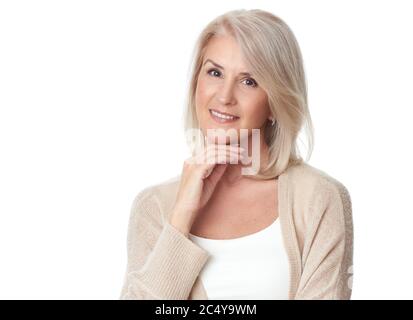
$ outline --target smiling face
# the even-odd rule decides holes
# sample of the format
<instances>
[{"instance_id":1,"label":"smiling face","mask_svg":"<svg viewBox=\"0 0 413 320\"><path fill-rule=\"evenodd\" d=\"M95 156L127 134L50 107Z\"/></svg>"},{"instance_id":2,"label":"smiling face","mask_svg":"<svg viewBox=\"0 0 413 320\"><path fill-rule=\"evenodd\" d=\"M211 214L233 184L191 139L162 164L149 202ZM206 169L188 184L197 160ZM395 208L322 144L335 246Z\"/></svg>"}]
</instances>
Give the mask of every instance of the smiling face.
<instances>
[{"instance_id":1,"label":"smiling face","mask_svg":"<svg viewBox=\"0 0 413 320\"><path fill-rule=\"evenodd\" d=\"M236 129L239 137L239 129L249 129L248 132L251 136L251 129L258 128L263 132L265 124L271 116L268 104L267 94L254 79L247 68L239 47L236 41L232 36L216 35L210 39L205 52L201 68L198 76L195 99L196 105L196 113L199 120L200 126L205 136L207 135L207 129ZM229 136L226 142L229 143Z\"/></svg>"}]
</instances>

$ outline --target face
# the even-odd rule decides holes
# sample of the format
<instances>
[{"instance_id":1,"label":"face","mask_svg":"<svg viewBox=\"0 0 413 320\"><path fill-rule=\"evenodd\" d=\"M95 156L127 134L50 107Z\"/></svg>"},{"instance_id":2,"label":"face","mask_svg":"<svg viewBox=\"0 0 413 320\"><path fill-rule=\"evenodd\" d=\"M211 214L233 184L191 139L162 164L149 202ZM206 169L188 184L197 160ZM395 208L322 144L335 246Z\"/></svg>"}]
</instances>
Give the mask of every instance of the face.
<instances>
[{"instance_id":1,"label":"face","mask_svg":"<svg viewBox=\"0 0 413 320\"><path fill-rule=\"evenodd\" d=\"M208 43L198 78L196 90L196 111L200 124L201 129L206 137L208 129L224 129L225 133L229 129L233 129L237 130L237 135L240 136L240 129L248 129L248 136L252 135L250 129L259 128L263 134L264 127L271 115L268 105L267 94L258 84L251 73L247 68L239 47L234 37L221 35L215 36ZM231 142L227 136L226 143Z\"/></svg>"}]
</instances>

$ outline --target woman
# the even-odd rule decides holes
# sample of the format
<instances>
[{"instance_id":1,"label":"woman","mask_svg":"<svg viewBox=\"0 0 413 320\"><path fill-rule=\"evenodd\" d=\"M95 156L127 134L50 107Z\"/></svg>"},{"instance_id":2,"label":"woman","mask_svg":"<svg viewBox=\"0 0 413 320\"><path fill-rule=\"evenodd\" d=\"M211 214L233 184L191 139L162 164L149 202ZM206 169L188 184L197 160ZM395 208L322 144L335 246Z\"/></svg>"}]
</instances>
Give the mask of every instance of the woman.
<instances>
[{"instance_id":1,"label":"woman","mask_svg":"<svg viewBox=\"0 0 413 320\"><path fill-rule=\"evenodd\" d=\"M292 31L280 18L261 10L235 10L218 17L205 28L197 42L187 108L186 129L199 128L199 136L191 157L185 161L180 175L165 182L147 187L136 196L132 206L128 230L128 263L120 299L350 299L351 291L353 248L353 230L350 195L344 185L324 172L304 162L299 154L296 143L299 132L304 125L308 132L310 154L312 149L312 125L307 103L306 83L300 50ZM253 171L245 171L253 162L259 170Z\"/></svg>"}]
</instances>

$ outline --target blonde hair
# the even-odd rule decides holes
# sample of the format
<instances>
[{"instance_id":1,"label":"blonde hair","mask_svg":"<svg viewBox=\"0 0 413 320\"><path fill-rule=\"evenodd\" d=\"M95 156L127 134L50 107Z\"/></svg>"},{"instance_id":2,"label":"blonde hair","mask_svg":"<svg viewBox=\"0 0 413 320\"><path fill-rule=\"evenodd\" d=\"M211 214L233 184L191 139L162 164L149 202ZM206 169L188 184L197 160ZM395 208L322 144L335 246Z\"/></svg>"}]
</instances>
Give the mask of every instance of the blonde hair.
<instances>
[{"instance_id":1,"label":"blonde hair","mask_svg":"<svg viewBox=\"0 0 413 320\"><path fill-rule=\"evenodd\" d=\"M190 72L191 76L187 98L184 119L185 130L192 129L199 129L199 122L196 115L195 96L197 81L208 42L215 35L231 35L236 39L249 66L254 74L254 78L267 94L270 111L276 122L273 127L268 120L265 128L264 135L265 141L269 148L268 165L250 178L261 179L270 179L275 178L291 165L300 163L304 161L300 155L297 143L298 136L302 127L306 127L308 152L306 162L310 158L313 148L314 135L312 122L307 103L307 87L301 52L297 41L292 31L284 21L269 12L257 9L247 10L241 9L227 12L211 21L202 31L195 44Z\"/></svg>"}]
</instances>

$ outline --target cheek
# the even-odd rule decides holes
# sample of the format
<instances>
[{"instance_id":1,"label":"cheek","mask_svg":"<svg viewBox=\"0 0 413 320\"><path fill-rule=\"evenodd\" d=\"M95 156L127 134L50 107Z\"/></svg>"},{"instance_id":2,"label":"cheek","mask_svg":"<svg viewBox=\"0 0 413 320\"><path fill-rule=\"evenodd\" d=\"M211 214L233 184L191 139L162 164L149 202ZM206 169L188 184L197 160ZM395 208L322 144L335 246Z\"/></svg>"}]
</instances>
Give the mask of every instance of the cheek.
<instances>
[{"instance_id":1,"label":"cheek","mask_svg":"<svg viewBox=\"0 0 413 320\"><path fill-rule=\"evenodd\" d=\"M215 89L213 85L207 81L209 80L199 76L195 96L195 102L197 115L200 120L207 119L209 115L208 107L210 106L213 99L215 93Z\"/></svg>"},{"instance_id":2,"label":"cheek","mask_svg":"<svg viewBox=\"0 0 413 320\"><path fill-rule=\"evenodd\" d=\"M209 100L208 96L208 92L206 91L205 82L200 79L199 78L197 85L195 95L195 102L196 112L198 119L202 122L203 122L205 117L204 115L206 107L208 104L208 100Z\"/></svg>"},{"instance_id":3,"label":"cheek","mask_svg":"<svg viewBox=\"0 0 413 320\"><path fill-rule=\"evenodd\" d=\"M246 127L252 127L256 128L262 125L268 116L268 107L266 103L266 100L256 96L254 98L250 99L244 104L245 106L243 109L243 121Z\"/></svg>"},{"instance_id":4,"label":"cheek","mask_svg":"<svg viewBox=\"0 0 413 320\"><path fill-rule=\"evenodd\" d=\"M213 95L213 89L211 85L202 77L201 76L198 80L196 94L196 100L197 106L202 107L206 106L205 105L208 101Z\"/></svg>"}]
</instances>

